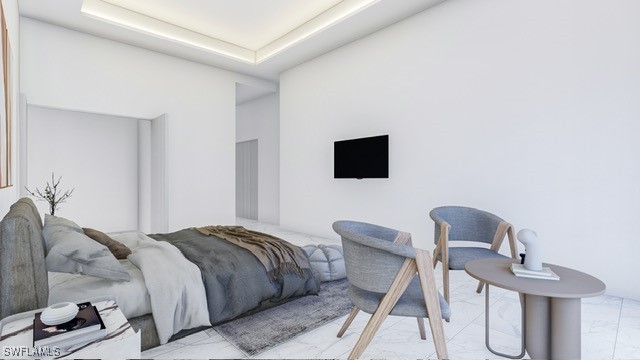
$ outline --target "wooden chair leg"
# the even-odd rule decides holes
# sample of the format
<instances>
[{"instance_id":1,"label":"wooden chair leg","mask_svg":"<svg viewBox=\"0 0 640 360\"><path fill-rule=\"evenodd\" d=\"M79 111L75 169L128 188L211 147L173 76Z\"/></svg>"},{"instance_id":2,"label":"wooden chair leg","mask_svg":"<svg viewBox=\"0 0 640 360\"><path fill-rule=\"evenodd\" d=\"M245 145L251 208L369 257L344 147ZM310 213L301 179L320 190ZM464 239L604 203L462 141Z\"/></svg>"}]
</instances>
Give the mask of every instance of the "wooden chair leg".
<instances>
[{"instance_id":1,"label":"wooden chair leg","mask_svg":"<svg viewBox=\"0 0 640 360\"><path fill-rule=\"evenodd\" d=\"M442 243L441 254L441 261L443 268L443 291L445 300L450 304L450 300L449 271L449 248L448 244L449 232L450 227L444 223L441 229L441 239L440 243Z\"/></svg>"},{"instance_id":2,"label":"wooden chair leg","mask_svg":"<svg viewBox=\"0 0 640 360\"><path fill-rule=\"evenodd\" d=\"M448 263L446 267L444 263L443 264L443 295L448 304L449 302L450 304L449 287L449 272Z\"/></svg>"},{"instance_id":3,"label":"wooden chair leg","mask_svg":"<svg viewBox=\"0 0 640 360\"><path fill-rule=\"evenodd\" d=\"M420 317L419 317L415 319L417 319L420 336L422 340L426 340L426 333L425 328L424 319Z\"/></svg>"},{"instance_id":4,"label":"wooden chair leg","mask_svg":"<svg viewBox=\"0 0 640 360\"><path fill-rule=\"evenodd\" d=\"M417 270L415 259L405 259L405 260L387 293L383 297L376 311L370 319L353 349L348 358L349 359L359 359L381 325L393 308L410 283Z\"/></svg>"},{"instance_id":5,"label":"wooden chair leg","mask_svg":"<svg viewBox=\"0 0 640 360\"><path fill-rule=\"evenodd\" d=\"M355 318L359 311L359 307L354 307L345 322L342 327L339 331L337 335L338 338L341 338L347 329Z\"/></svg>"},{"instance_id":6,"label":"wooden chair leg","mask_svg":"<svg viewBox=\"0 0 640 360\"><path fill-rule=\"evenodd\" d=\"M437 264L438 260L438 256L440 255L442 244L442 242L439 242L436 246L433 252L433 267L435 268Z\"/></svg>"},{"instance_id":7,"label":"wooden chair leg","mask_svg":"<svg viewBox=\"0 0 640 360\"><path fill-rule=\"evenodd\" d=\"M508 236L511 253L512 258L516 260L518 260L518 246L516 240L516 236L514 233L514 226L510 225L507 231L507 236Z\"/></svg>"},{"instance_id":8,"label":"wooden chair leg","mask_svg":"<svg viewBox=\"0 0 640 360\"><path fill-rule=\"evenodd\" d=\"M429 321L432 334L437 355L439 359L449 359L448 353L442 320L442 315L440 309L439 297L437 293L437 289L433 271L430 266L429 253L421 249L416 249L416 262L418 274L424 297L427 312L429 316Z\"/></svg>"}]
</instances>

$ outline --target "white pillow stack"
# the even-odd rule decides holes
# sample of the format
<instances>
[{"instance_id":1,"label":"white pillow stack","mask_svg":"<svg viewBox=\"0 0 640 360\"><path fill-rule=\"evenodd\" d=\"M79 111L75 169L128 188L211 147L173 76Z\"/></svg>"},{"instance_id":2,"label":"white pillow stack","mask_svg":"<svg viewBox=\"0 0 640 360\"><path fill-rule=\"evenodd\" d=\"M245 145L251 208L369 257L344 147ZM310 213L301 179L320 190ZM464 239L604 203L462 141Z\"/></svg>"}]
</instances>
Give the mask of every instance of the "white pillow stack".
<instances>
[{"instance_id":1,"label":"white pillow stack","mask_svg":"<svg viewBox=\"0 0 640 360\"><path fill-rule=\"evenodd\" d=\"M43 232L48 253L45 259L47 270L58 272L89 275L119 281L130 281L130 275L113 255L107 247L86 236L81 227L73 222L66 219L46 214Z\"/></svg>"}]
</instances>

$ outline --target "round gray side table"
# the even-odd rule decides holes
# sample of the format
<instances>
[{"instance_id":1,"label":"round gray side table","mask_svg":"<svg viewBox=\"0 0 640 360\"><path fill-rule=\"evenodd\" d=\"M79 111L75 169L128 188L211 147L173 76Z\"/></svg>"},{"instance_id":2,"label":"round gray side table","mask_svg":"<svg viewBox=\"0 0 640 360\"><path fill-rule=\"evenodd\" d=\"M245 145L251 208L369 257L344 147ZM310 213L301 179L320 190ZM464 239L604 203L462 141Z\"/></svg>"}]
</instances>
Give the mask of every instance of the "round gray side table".
<instances>
[{"instance_id":1,"label":"round gray side table","mask_svg":"<svg viewBox=\"0 0 640 360\"><path fill-rule=\"evenodd\" d=\"M525 321L524 338L526 350L532 359L579 359L581 355L581 298L595 296L603 294L606 288L605 284L595 277L572 269L550 264L542 264L549 267L560 277L560 281L516 277L510 269L510 265L518 261L511 259L478 259L466 263L465 270L469 275L487 284L518 292L524 295L525 299L523 312Z\"/></svg>"}]
</instances>

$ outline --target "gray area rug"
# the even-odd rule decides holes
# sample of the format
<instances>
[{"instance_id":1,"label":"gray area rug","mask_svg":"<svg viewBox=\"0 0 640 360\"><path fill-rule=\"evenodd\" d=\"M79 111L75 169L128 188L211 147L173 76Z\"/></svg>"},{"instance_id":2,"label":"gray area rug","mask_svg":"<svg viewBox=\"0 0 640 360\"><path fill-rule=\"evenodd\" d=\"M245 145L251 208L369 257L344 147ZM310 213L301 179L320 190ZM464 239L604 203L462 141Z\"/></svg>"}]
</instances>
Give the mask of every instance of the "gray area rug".
<instances>
[{"instance_id":1,"label":"gray area rug","mask_svg":"<svg viewBox=\"0 0 640 360\"><path fill-rule=\"evenodd\" d=\"M346 279L322 283L321 290L318 295L306 296L266 310L213 327L217 332L239 349L250 356L255 355L294 338L308 331L318 327L349 313L353 306L345 293L349 283Z\"/></svg>"}]
</instances>

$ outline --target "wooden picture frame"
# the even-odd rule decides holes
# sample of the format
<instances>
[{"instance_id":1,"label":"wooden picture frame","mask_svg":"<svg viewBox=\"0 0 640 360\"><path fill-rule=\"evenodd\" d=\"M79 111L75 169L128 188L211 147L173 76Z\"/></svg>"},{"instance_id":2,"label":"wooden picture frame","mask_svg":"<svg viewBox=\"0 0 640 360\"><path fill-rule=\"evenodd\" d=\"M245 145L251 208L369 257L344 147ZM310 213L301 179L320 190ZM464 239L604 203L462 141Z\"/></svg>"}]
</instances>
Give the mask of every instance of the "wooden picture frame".
<instances>
[{"instance_id":1,"label":"wooden picture frame","mask_svg":"<svg viewBox=\"0 0 640 360\"><path fill-rule=\"evenodd\" d=\"M12 186L12 153L11 155L12 146L11 142L12 138L12 123L13 115L12 102L13 98L12 93L13 88L12 75L12 54L4 11L0 2L0 24L2 55L0 59L2 70L2 86L0 86L0 182L0 188L4 188Z\"/></svg>"}]
</instances>

